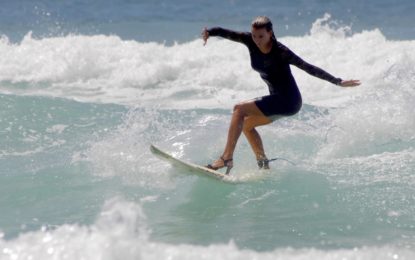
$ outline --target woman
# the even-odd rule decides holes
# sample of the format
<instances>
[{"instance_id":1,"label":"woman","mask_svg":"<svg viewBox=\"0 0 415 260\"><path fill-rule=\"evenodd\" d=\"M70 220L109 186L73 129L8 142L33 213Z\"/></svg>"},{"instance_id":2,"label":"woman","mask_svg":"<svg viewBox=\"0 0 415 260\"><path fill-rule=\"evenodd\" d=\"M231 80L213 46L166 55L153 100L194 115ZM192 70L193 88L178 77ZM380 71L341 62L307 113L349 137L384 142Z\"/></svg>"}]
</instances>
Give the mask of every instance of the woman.
<instances>
[{"instance_id":1,"label":"woman","mask_svg":"<svg viewBox=\"0 0 415 260\"><path fill-rule=\"evenodd\" d=\"M342 80L331 75L323 70L304 61L285 46L276 40L270 19L264 16L259 16L252 21L250 33L246 32L237 32L217 27L209 29L205 28L201 34L205 44L210 36L219 36L234 41L239 42L247 46L250 54L251 64L252 68L257 71L268 86L270 95L237 104L234 108L228 134L227 142L222 156L211 164L207 165L208 168L216 170L227 166L226 174L228 174L233 166L233 154L239 137L242 132L244 133L255 154L259 168L269 169L268 159L265 154L263 144L260 136L255 127L268 124L279 118L296 114L300 109L302 105L301 95L290 69L290 65L294 65L312 75L340 86L345 87L351 87L360 85L360 80Z\"/></svg>"}]
</instances>

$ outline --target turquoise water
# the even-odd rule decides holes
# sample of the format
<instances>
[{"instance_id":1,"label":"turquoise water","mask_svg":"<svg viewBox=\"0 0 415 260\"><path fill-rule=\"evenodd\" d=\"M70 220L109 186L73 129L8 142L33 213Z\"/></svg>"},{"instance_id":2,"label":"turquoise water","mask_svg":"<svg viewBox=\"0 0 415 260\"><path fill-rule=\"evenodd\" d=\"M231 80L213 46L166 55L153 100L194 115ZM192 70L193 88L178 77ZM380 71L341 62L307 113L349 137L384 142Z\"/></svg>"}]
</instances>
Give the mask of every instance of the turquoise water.
<instances>
[{"instance_id":1,"label":"turquoise water","mask_svg":"<svg viewBox=\"0 0 415 260\"><path fill-rule=\"evenodd\" d=\"M415 133L414 105L415 61L412 27L406 26L413 3L402 1L402 5L392 5L387 0L380 3L378 16L364 17L360 8L366 4L350 2L348 15L338 13L347 4L342 1L327 3L323 1L282 3L279 9L271 10L270 15L280 26L280 40L306 60L340 77L361 79L363 85L353 89L343 89L314 78L294 68L293 72L303 95L304 105L300 113L259 129L269 156L286 158L295 164L281 160L274 162L269 173L260 172L247 142L242 136L234 156L235 166L232 173L237 180L246 180L248 176L264 176L259 180L230 184L190 175L154 157L148 147L153 143L183 159L204 165L217 158L223 148L233 104L262 95L268 91L258 76L249 66L247 51L243 46L219 39L210 39L206 47L197 36L202 25L215 25L212 16L224 27L243 28L250 21L246 17L261 12L261 6L250 6L242 1L208 3L179 1L175 4L164 2L103 2L101 6L87 1L60 3L23 1L18 3L6 2L0 29L0 201L0 259L365 259L413 259L415 242ZM163 34L170 29L166 24L188 28L181 33ZM401 18L380 19L387 11L391 13L403 11ZM286 17L281 14L297 14L295 22ZM195 12L202 5L203 13ZM231 5L235 13L227 11Z\"/></svg>"}]
</instances>

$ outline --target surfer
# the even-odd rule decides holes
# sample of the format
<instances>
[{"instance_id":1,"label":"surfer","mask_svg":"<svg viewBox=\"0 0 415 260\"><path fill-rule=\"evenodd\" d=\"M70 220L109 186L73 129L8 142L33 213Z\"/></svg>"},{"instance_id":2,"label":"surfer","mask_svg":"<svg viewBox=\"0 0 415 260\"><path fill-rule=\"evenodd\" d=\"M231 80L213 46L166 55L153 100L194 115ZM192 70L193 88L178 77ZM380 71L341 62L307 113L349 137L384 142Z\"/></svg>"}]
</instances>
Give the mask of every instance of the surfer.
<instances>
[{"instance_id":1,"label":"surfer","mask_svg":"<svg viewBox=\"0 0 415 260\"><path fill-rule=\"evenodd\" d=\"M269 90L269 95L236 104L234 107L227 138L227 142L222 156L211 164L207 165L208 168L216 170L222 168L227 167L226 174L228 174L233 166L233 155L238 139L243 131L256 157L259 168L269 169L269 161L265 153L261 138L255 127L269 124L282 117L294 115L299 111L302 105L302 98L294 78L290 69L291 64L301 69L314 76L340 86L345 87L352 87L360 85L360 80L344 80L335 77L323 70L306 62L277 40L273 31L273 26L271 20L265 16L259 16L252 21L251 28L251 32L238 32L218 27L208 29L204 28L202 32L202 36L205 46L210 36L219 36L246 45L249 51L252 68L258 72L267 85Z\"/></svg>"}]
</instances>

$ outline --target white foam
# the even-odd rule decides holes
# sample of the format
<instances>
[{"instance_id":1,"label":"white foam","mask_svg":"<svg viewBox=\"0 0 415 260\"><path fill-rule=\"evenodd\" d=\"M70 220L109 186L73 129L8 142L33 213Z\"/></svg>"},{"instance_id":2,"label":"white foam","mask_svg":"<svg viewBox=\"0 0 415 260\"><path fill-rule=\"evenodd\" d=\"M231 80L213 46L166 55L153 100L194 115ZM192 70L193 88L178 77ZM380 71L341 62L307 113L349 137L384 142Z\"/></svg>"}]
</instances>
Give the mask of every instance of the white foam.
<instances>
[{"instance_id":1,"label":"white foam","mask_svg":"<svg viewBox=\"0 0 415 260\"><path fill-rule=\"evenodd\" d=\"M401 150L397 152L384 152L374 153L373 155L357 156L346 158L332 158L330 159L318 157L309 168L325 173L331 177L333 177L335 181L344 184L355 186L375 184L376 183L385 183L401 185L414 185L415 181L413 177L413 170L415 166L415 152L413 148L408 148L410 149Z\"/></svg>"},{"instance_id":2,"label":"white foam","mask_svg":"<svg viewBox=\"0 0 415 260\"><path fill-rule=\"evenodd\" d=\"M19 44L11 44L4 35L0 41L0 92L29 95L42 95L75 99L79 101L113 103L138 106L159 106L167 108L221 107L228 108L239 101L267 94L267 88L250 66L248 52L244 46L233 42L212 37L205 48L200 39L185 43L171 46L155 43L145 43L134 41L125 41L116 36L94 35L96 36L70 35L59 37L36 39L29 33ZM361 87L354 89L343 89L315 78L295 68L293 70L304 97L304 103L337 106L344 105L354 97L365 95L370 91L392 88L400 92L403 84L413 82L415 77L413 66L415 41L388 41L379 30L352 33L349 27L339 26L327 15L313 23L310 34L300 37L283 37L278 39L307 61L324 69L338 77L360 79L364 83Z\"/></svg>"},{"instance_id":3,"label":"white foam","mask_svg":"<svg viewBox=\"0 0 415 260\"><path fill-rule=\"evenodd\" d=\"M146 137L148 129L157 123L153 122L157 115L157 112L151 110L141 111L132 110L124 117L125 123L120 125L116 130L110 132L100 140L91 140L89 144L90 148L80 154L76 153L72 159L72 163L76 163L84 161L88 162L91 166L91 174L105 178L119 177L125 185L134 185L143 187L162 188L172 188L175 184L170 180L170 176L168 173L169 165L160 163L160 161L151 154L149 148L149 142Z\"/></svg>"},{"instance_id":4,"label":"white foam","mask_svg":"<svg viewBox=\"0 0 415 260\"><path fill-rule=\"evenodd\" d=\"M140 205L117 197L106 202L97 220L89 226L75 225L63 225L53 229L44 228L40 230L21 234L19 237L9 240L0 237L0 259L92 259L158 259L257 259L348 259L374 259L378 260L387 259L413 259L415 255L413 250L391 246L377 247L368 247L349 249L323 250L311 248L296 249L282 248L267 252L257 252L252 250L240 249L231 241L226 244L214 244L207 246L201 246L186 244L173 245L149 240L149 230L146 227L146 218Z\"/></svg>"}]
</instances>

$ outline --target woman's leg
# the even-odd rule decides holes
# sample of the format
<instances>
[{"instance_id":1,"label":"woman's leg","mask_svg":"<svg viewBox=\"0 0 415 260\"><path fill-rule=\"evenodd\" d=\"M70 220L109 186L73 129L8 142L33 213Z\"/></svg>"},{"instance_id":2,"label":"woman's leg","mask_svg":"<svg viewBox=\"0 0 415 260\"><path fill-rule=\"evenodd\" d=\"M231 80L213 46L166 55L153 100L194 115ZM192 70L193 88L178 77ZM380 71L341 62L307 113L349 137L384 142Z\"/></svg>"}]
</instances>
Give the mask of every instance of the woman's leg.
<instances>
[{"instance_id":1,"label":"woman's leg","mask_svg":"<svg viewBox=\"0 0 415 260\"><path fill-rule=\"evenodd\" d=\"M223 159L227 160L232 158L238 140L244 128L244 123L246 118L253 118L248 121L249 124L256 123L261 123L257 125L269 124L272 121L265 117L256 105L254 101L249 101L247 102L237 104L234 108L230 125L228 132L227 142L222 156ZM215 167L222 167L224 163L222 159L214 162L212 166Z\"/></svg>"},{"instance_id":2,"label":"woman's leg","mask_svg":"<svg viewBox=\"0 0 415 260\"><path fill-rule=\"evenodd\" d=\"M264 116L250 116L246 118L245 119L244 125L243 129L243 132L247 139L255 155L257 160L263 159L267 158L266 157L262 141L260 136L255 127L268 124L272 122L268 117Z\"/></svg>"}]
</instances>

